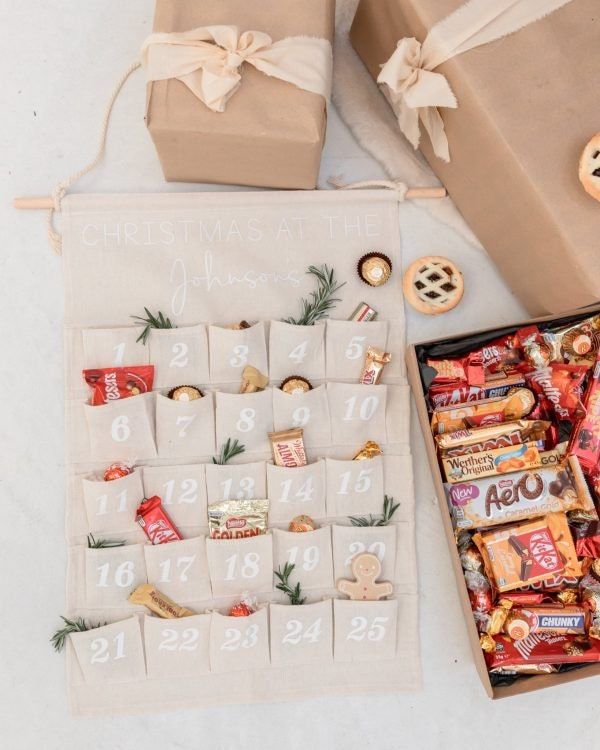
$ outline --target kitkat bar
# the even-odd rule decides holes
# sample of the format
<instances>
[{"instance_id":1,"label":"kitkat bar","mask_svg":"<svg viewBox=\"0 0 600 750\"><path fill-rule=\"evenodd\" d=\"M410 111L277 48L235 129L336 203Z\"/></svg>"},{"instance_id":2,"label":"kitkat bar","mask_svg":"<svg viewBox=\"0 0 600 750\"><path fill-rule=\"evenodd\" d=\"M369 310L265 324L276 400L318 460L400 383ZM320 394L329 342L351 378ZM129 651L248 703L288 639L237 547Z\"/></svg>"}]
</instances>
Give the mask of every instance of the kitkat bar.
<instances>
[{"instance_id":1,"label":"kitkat bar","mask_svg":"<svg viewBox=\"0 0 600 750\"><path fill-rule=\"evenodd\" d=\"M595 364L589 385L584 398L585 416L578 422L573 431L570 442L568 453L578 458L584 472L589 475L593 474L599 465L600 453L600 353Z\"/></svg>"},{"instance_id":2,"label":"kitkat bar","mask_svg":"<svg viewBox=\"0 0 600 750\"><path fill-rule=\"evenodd\" d=\"M442 456L442 463L447 481L453 483L472 480L488 476L494 476L507 473L540 467L542 464L538 448L534 442L517 445L512 445L460 456Z\"/></svg>"},{"instance_id":3,"label":"kitkat bar","mask_svg":"<svg viewBox=\"0 0 600 750\"><path fill-rule=\"evenodd\" d=\"M493 398L501 398L507 395L510 390L516 387L522 387L526 385L525 376L519 375L501 376L487 381L482 385L470 385L466 383L434 383L429 387L428 398L433 409Z\"/></svg>"},{"instance_id":4,"label":"kitkat bar","mask_svg":"<svg viewBox=\"0 0 600 750\"><path fill-rule=\"evenodd\" d=\"M455 527L459 529L474 529L512 522L554 512L579 510L594 514L595 506L576 457L569 457L567 464L511 473L501 477L497 476L445 485L448 505Z\"/></svg>"},{"instance_id":5,"label":"kitkat bar","mask_svg":"<svg viewBox=\"0 0 600 750\"><path fill-rule=\"evenodd\" d=\"M474 534L473 539L482 556L485 572L491 582L499 592L511 591L536 582L546 581L558 575L578 577L582 574L565 513L550 513L543 517L530 521L523 521L498 528Z\"/></svg>"},{"instance_id":6,"label":"kitkat bar","mask_svg":"<svg viewBox=\"0 0 600 750\"><path fill-rule=\"evenodd\" d=\"M489 670L517 668L525 665L548 664L557 665L561 664L588 663L600 661L600 642L583 636L548 633L534 633L516 642L506 635L498 635L493 637L496 649L484 655Z\"/></svg>"}]
</instances>

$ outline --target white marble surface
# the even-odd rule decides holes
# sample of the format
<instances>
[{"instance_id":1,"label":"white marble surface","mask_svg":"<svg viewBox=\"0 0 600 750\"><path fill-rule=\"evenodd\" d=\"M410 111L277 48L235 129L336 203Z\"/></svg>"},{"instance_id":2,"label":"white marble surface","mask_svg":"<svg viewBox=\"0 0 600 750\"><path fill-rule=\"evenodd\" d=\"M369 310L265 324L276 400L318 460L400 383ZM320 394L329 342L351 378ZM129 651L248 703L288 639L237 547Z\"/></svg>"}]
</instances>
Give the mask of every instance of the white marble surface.
<instances>
[{"instance_id":1,"label":"white marble surface","mask_svg":"<svg viewBox=\"0 0 600 750\"><path fill-rule=\"evenodd\" d=\"M63 293L60 261L47 248L43 216L38 212L16 212L9 207L14 194L46 194L58 179L78 168L92 153L98 119L114 80L135 57L138 44L150 28L153 0L93 2L89 0L1 0L0 50L3 85L0 89L0 218L2 230L0 316L2 327L0 358L2 412L0 467L2 522L0 732L9 750L57 749L86 746L98 750L201 748L358 748L456 748L479 743L490 750L507 747L555 747L575 746L576 741L594 742L598 725L598 679L497 702L487 700L474 670L417 424L413 425L418 517L417 533L420 582L423 690L416 694L323 699L314 701L192 711L153 716L74 720L67 714L63 658L54 654L47 640L64 608L62 348L61 326ZM452 256L465 271L466 295L459 309L436 320L409 313L409 339L417 340L521 319L524 313L485 256L412 205L401 207L405 262L430 252ZM82 181L78 189L89 191L183 190L189 186L163 184L150 140L141 122L144 93L139 73L128 85L115 113L107 162L95 175ZM380 168L362 153L335 113L331 112L321 175L343 174L348 180L381 176Z\"/></svg>"}]
</instances>

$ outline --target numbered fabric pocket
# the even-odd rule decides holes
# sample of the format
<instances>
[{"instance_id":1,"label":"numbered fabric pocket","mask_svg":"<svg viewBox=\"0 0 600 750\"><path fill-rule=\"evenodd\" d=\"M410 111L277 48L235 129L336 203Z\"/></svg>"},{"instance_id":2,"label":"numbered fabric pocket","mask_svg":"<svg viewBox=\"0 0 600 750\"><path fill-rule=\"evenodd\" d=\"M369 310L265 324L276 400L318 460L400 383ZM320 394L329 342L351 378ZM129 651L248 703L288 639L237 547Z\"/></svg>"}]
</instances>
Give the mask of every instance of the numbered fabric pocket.
<instances>
[{"instance_id":1,"label":"numbered fabric pocket","mask_svg":"<svg viewBox=\"0 0 600 750\"><path fill-rule=\"evenodd\" d=\"M314 463L301 467L281 467L271 463L267 463L267 494L269 501L269 520L271 524L288 522L297 515L304 514L308 515L315 519L321 519L326 517L325 500L326 494L325 463L322 459Z\"/></svg>"},{"instance_id":2,"label":"numbered fabric pocket","mask_svg":"<svg viewBox=\"0 0 600 750\"><path fill-rule=\"evenodd\" d=\"M368 661L394 658L396 651L396 640L398 609L398 600L368 601L359 601L336 599L334 603L334 659L338 662Z\"/></svg>"},{"instance_id":3,"label":"numbered fabric pocket","mask_svg":"<svg viewBox=\"0 0 600 750\"><path fill-rule=\"evenodd\" d=\"M158 453L161 458L179 458L205 456L215 453L215 424L213 400L213 393L206 393L202 398L186 401L173 400L161 394L157 394L156 401L156 438Z\"/></svg>"},{"instance_id":4,"label":"numbered fabric pocket","mask_svg":"<svg viewBox=\"0 0 600 750\"><path fill-rule=\"evenodd\" d=\"M271 593L273 586L273 547L271 534L263 534L257 536L231 540L219 539L206 539L206 545L212 590L215 598L226 596L240 596L241 592L262 593Z\"/></svg>"},{"instance_id":5,"label":"numbered fabric pocket","mask_svg":"<svg viewBox=\"0 0 600 750\"><path fill-rule=\"evenodd\" d=\"M371 459L358 461L326 459L327 487L327 516L332 517L351 516L369 514L381 514L384 500L384 482L383 461L381 456L377 456Z\"/></svg>"},{"instance_id":6,"label":"numbered fabric pocket","mask_svg":"<svg viewBox=\"0 0 600 750\"><path fill-rule=\"evenodd\" d=\"M381 526L341 526L333 525L332 531L334 570L334 575L336 583L340 578L354 579L351 569L351 563L354 556L366 552L376 555L380 559L382 570L377 581L393 581L395 568L397 534L395 525Z\"/></svg>"},{"instance_id":7,"label":"numbered fabric pocket","mask_svg":"<svg viewBox=\"0 0 600 750\"><path fill-rule=\"evenodd\" d=\"M147 582L146 570L144 558L143 545L137 544L113 548L85 549L86 605L92 608L117 607L128 607L128 596L137 586Z\"/></svg>"},{"instance_id":8,"label":"numbered fabric pocket","mask_svg":"<svg viewBox=\"0 0 600 750\"><path fill-rule=\"evenodd\" d=\"M135 521L135 511L144 498L144 491L142 483L142 472L140 468L136 468L133 472L121 478L110 481L99 481L88 478L82 478L83 496L90 533L114 533L139 531L139 527Z\"/></svg>"},{"instance_id":9,"label":"numbered fabric pocket","mask_svg":"<svg viewBox=\"0 0 600 750\"><path fill-rule=\"evenodd\" d=\"M313 589L330 588L334 585L333 572L331 534L331 526L324 526L313 531L297 533L277 529L273 529L273 546L274 570L283 570L284 566L289 563L295 566L291 576L293 583L300 582L302 589Z\"/></svg>"},{"instance_id":10,"label":"numbered fabric pocket","mask_svg":"<svg viewBox=\"0 0 600 750\"><path fill-rule=\"evenodd\" d=\"M269 343L270 374L272 381L282 380L292 375L298 375L311 380L325 379L325 325L318 323L311 326L294 325L278 321L271 321Z\"/></svg>"},{"instance_id":11,"label":"numbered fabric pocket","mask_svg":"<svg viewBox=\"0 0 600 750\"><path fill-rule=\"evenodd\" d=\"M269 648L268 617L267 610L264 608L246 617L231 617L222 615L216 612L212 614L210 633L210 655L211 671L216 672L225 672L247 670L269 666Z\"/></svg>"},{"instance_id":12,"label":"numbered fabric pocket","mask_svg":"<svg viewBox=\"0 0 600 750\"><path fill-rule=\"evenodd\" d=\"M95 460L101 461L121 460L130 461L153 458L157 456L154 438L154 394L148 393L113 401L102 405L92 406L85 403L84 408L89 433L91 454Z\"/></svg>"},{"instance_id":13,"label":"numbered fabric pocket","mask_svg":"<svg viewBox=\"0 0 600 750\"><path fill-rule=\"evenodd\" d=\"M270 444L268 438L268 432L273 432L273 402L272 391L270 388L260 392L245 394L233 394L221 392L216 393L216 424L217 444L219 448L229 439L236 439L245 446L246 451L257 451L270 452Z\"/></svg>"},{"instance_id":14,"label":"numbered fabric pocket","mask_svg":"<svg viewBox=\"0 0 600 750\"><path fill-rule=\"evenodd\" d=\"M82 632L72 633L70 639L86 683L90 685L133 682L146 678L146 673L141 631L138 616L101 627Z\"/></svg>"},{"instance_id":15,"label":"numbered fabric pocket","mask_svg":"<svg viewBox=\"0 0 600 750\"><path fill-rule=\"evenodd\" d=\"M168 620L157 617L144 616L144 638L147 672L149 678L159 679L173 677L196 677L210 672L209 652L210 614L203 614Z\"/></svg>"},{"instance_id":16,"label":"numbered fabric pocket","mask_svg":"<svg viewBox=\"0 0 600 750\"><path fill-rule=\"evenodd\" d=\"M326 387L322 385L305 393L289 394L277 388L273 390L273 408L274 430L279 431L299 427L303 428L303 438L305 445L311 448L325 446L329 447L331 443L331 436L330 419Z\"/></svg>"},{"instance_id":17,"label":"numbered fabric pocket","mask_svg":"<svg viewBox=\"0 0 600 750\"><path fill-rule=\"evenodd\" d=\"M212 383L240 383L243 369L247 365L252 365L265 375L268 375L268 368L265 329L263 322L259 322L246 329L236 330L214 326L208 328L210 352L210 377Z\"/></svg>"},{"instance_id":18,"label":"numbered fabric pocket","mask_svg":"<svg viewBox=\"0 0 600 750\"><path fill-rule=\"evenodd\" d=\"M269 609L270 625L271 660L272 666L283 666L313 663L329 663L332 659L333 619L331 599L311 604L294 605L271 604Z\"/></svg>"},{"instance_id":19,"label":"numbered fabric pocket","mask_svg":"<svg viewBox=\"0 0 600 750\"><path fill-rule=\"evenodd\" d=\"M368 346L386 350L388 331L388 322L382 321L356 322L352 321L327 320L326 343L327 377L331 379L358 382L363 369Z\"/></svg>"},{"instance_id":20,"label":"numbered fabric pocket","mask_svg":"<svg viewBox=\"0 0 600 750\"><path fill-rule=\"evenodd\" d=\"M149 339L150 360L155 366L154 388L168 388L185 384L192 385L209 383L208 339L205 326L201 325L194 326L170 329L152 329Z\"/></svg>"},{"instance_id":21,"label":"numbered fabric pocket","mask_svg":"<svg viewBox=\"0 0 600 750\"><path fill-rule=\"evenodd\" d=\"M267 497L265 461L239 464L210 464L206 466L206 484L209 503L213 503L223 500L237 500Z\"/></svg>"},{"instance_id":22,"label":"numbered fabric pocket","mask_svg":"<svg viewBox=\"0 0 600 750\"><path fill-rule=\"evenodd\" d=\"M160 496L163 506L175 525L179 528L184 527L207 527L207 502L205 478L205 466L201 464L186 465L150 467L143 467L143 481L145 493L145 497Z\"/></svg>"},{"instance_id":23,"label":"numbered fabric pocket","mask_svg":"<svg viewBox=\"0 0 600 750\"><path fill-rule=\"evenodd\" d=\"M332 442L336 445L353 445L358 450L365 441L370 440L380 443L387 443L386 418L386 405L387 385L372 385L333 383L327 383L332 432Z\"/></svg>"},{"instance_id":24,"label":"numbered fabric pocket","mask_svg":"<svg viewBox=\"0 0 600 750\"><path fill-rule=\"evenodd\" d=\"M184 603L200 601L211 598L211 591L209 579L204 536L193 539L188 539L155 545L145 545L144 550L147 574L148 580L155 584L160 591L178 603Z\"/></svg>"},{"instance_id":25,"label":"numbered fabric pocket","mask_svg":"<svg viewBox=\"0 0 600 750\"><path fill-rule=\"evenodd\" d=\"M123 327L125 328L102 329L86 329L82 330L84 358L84 365L86 369L114 367L144 365L150 362L148 347L138 341L141 331L139 327Z\"/></svg>"}]
</instances>

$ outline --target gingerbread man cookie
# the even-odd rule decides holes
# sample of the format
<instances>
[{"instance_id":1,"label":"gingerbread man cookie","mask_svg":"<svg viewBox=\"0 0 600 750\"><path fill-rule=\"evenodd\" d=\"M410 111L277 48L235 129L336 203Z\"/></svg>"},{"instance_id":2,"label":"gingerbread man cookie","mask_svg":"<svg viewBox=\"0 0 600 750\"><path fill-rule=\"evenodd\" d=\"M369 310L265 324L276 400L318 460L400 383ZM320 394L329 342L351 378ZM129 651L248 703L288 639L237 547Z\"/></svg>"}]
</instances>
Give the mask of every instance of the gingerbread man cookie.
<instances>
[{"instance_id":1,"label":"gingerbread man cookie","mask_svg":"<svg viewBox=\"0 0 600 750\"><path fill-rule=\"evenodd\" d=\"M391 582L376 582L377 577L381 574L381 563L376 555L369 553L361 553L352 558L351 571L357 581L341 579L337 582L337 588L341 593L346 594L351 600L378 600L393 594L393 588Z\"/></svg>"}]
</instances>

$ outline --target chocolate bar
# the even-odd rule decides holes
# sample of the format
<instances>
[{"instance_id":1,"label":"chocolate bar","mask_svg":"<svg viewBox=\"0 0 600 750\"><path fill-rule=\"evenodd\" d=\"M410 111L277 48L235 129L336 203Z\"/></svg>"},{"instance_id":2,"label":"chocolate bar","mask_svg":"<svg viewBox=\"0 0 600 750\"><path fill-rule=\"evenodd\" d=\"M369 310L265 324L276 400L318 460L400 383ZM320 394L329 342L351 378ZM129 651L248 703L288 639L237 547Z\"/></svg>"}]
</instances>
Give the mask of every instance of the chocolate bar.
<instances>
[{"instance_id":1,"label":"chocolate bar","mask_svg":"<svg viewBox=\"0 0 600 750\"><path fill-rule=\"evenodd\" d=\"M577 459L570 456L566 465L549 466L533 470L516 472L500 477L491 477L445 485L448 506L456 528L471 529L512 522L554 512L579 510L594 515L595 511L594 504Z\"/></svg>"}]
</instances>

